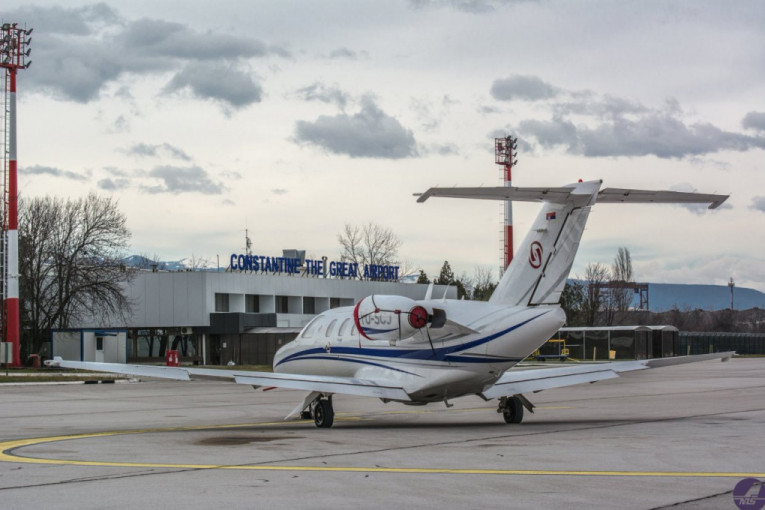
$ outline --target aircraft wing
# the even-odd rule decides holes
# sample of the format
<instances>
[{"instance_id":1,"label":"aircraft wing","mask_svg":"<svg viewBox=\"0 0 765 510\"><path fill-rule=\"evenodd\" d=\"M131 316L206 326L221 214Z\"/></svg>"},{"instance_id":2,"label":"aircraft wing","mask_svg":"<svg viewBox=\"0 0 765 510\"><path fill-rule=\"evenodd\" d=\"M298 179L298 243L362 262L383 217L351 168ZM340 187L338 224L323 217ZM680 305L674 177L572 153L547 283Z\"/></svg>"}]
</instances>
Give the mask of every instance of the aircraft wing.
<instances>
[{"instance_id":1,"label":"aircraft wing","mask_svg":"<svg viewBox=\"0 0 765 510\"><path fill-rule=\"evenodd\" d=\"M46 366L88 370L111 373L187 381L194 377L230 380L239 384L245 384L257 387L273 387L303 390L324 393L337 393L407 401L411 400L402 386L370 378L359 378L277 373L189 367L174 367L71 361L56 357L52 360L46 361Z\"/></svg>"},{"instance_id":2,"label":"aircraft wing","mask_svg":"<svg viewBox=\"0 0 765 510\"><path fill-rule=\"evenodd\" d=\"M495 384L484 391L481 395L485 400L519 394L533 392L614 378L618 377L619 373L702 361L713 359L721 359L725 361L734 355L734 351L688 356L630 361L586 364L539 369L517 370L511 370L505 373Z\"/></svg>"},{"instance_id":3,"label":"aircraft wing","mask_svg":"<svg viewBox=\"0 0 765 510\"><path fill-rule=\"evenodd\" d=\"M240 372L235 376L235 381L240 384L248 384L256 387L274 387L303 390L315 392L349 394L387 399L408 401L412 400L402 387L385 383L371 379L361 379L345 377L325 376L312 376L306 375L260 372Z\"/></svg>"}]
</instances>

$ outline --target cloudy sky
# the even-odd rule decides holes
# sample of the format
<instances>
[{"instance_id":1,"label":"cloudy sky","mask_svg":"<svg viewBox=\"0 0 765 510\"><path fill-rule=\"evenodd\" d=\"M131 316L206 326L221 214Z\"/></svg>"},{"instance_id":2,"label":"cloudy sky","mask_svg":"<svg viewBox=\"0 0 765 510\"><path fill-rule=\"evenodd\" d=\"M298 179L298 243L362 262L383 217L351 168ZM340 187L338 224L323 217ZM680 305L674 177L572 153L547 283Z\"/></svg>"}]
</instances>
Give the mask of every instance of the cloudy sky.
<instances>
[{"instance_id":1,"label":"cloudy sky","mask_svg":"<svg viewBox=\"0 0 765 510\"><path fill-rule=\"evenodd\" d=\"M715 211L677 206L601 205L592 212L573 271L581 275L589 262L611 263L619 245L631 249L636 277L639 281L724 284L733 276L738 285L765 290L765 2L618 2L462 0L344 1L120 1L92 3L5 0L0 17L33 27L32 66L19 74L19 185L22 196L80 196L92 191L117 197L133 234L133 252L169 260L195 256L215 260L244 250L246 228L258 254L280 255L283 248L306 249L309 256L339 258L337 235L345 225L375 222L393 229L402 240L401 257L434 277L446 258L457 273L473 274L477 265L498 268L501 260L501 204L439 199L417 204L411 194L435 186L501 185L500 167L494 164L493 137L514 134L522 141L513 183L520 186L557 186L583 179L604 179L604 186L731 193L727 206ZM538 211L534 204L515 204L515 230L523 235Z\"/></svg>"}]
</instances>

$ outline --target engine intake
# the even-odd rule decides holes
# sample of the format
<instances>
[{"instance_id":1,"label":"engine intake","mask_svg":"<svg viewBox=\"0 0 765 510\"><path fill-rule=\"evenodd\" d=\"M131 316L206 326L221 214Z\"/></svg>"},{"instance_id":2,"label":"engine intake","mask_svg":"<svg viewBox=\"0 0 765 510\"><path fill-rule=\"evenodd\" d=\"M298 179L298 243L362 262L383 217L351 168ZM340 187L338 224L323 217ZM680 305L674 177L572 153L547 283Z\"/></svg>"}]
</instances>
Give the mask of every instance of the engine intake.
<instances>
[{"instance_id":1,"label":"engine intake","mask_svg":"<svg viewBox=\"0 0 765 510\"><path fill-rule=\"evenodd\" d=\"M354 309L353 316L357 328L361 335L370 340L382 340L395 341L412 336L416 331L426 327L432 315L425 307L419 304L413 299L402 296L372 295L361 300Z\"/></svg>"}]
</instances>

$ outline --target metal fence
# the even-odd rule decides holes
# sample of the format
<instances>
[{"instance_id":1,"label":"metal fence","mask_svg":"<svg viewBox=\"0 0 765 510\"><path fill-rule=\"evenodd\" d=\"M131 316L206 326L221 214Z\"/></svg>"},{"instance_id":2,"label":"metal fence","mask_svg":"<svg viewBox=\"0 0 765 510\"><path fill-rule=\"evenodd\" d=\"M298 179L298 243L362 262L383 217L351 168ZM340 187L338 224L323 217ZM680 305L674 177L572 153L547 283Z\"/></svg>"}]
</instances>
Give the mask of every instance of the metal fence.
<instances>
[{"instance_id":1,"label":"metal fence","mask_svg":"<svg viewBox=\"0 0 765 510\"><path fill-rule=\"evenodd\" d=\"M678 339L678 354L701 354L713 352L730 351L736 351L737 354L746 355L765 355L765 334L759 333L727 333L705 332L680 332Z\"/></svg>"}]
</instances>

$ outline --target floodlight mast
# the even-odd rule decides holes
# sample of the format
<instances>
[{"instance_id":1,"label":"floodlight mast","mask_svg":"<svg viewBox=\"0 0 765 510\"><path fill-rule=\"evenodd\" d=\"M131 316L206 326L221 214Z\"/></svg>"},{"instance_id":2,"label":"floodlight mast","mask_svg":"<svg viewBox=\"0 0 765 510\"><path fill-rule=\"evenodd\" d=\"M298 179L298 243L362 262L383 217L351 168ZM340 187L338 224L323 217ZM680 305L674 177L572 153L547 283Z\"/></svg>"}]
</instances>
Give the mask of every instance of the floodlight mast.
<instances>
[{"instance_id":1,"label":"floodlight mast","mask_svg":"<svg viewBox=\"0 0 765 510\"><path fill-rule=\"evenodd\" d=\"M28 59L31 52L29 45L32 39L27 37L32 33L32 29L19 28L18 23L3 23L0 27L0 65L4 70L4 97L5 108L3 142L4 146L3 157L3 183L2 250L2 341L10 344L11 353L9 361L11 366L21 366L20 356L19 285L18 249L18 206L16 104L16 75L18 70L28 68L31 63Z\"/></svg>"},{"instance_id":2,"label":"floodlight mast","mask_svg":"<svg viewBox=\"0 0 765 510\"><path fill-rule=\"evenodd\" d=\"M512 167L517 164L517 158L515 158L517 147L517 139L509 135L507 137L501 138L495 138L495 163L503 166L504 185L507 187L512 187ZM513 236L512 213L512 202L508 200L504 205L504 258L501 272L506 270L513 258Z\"/></svg>"}]
</instances>

